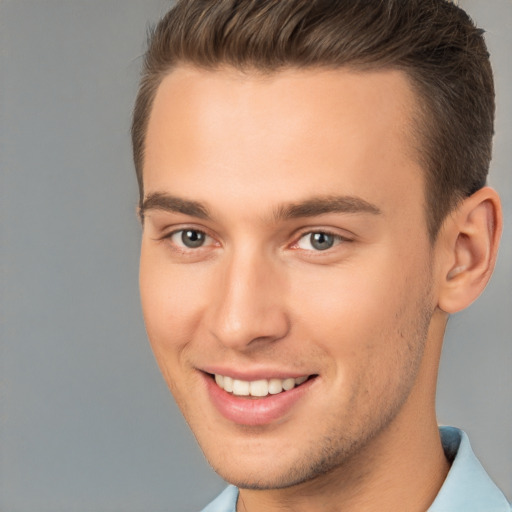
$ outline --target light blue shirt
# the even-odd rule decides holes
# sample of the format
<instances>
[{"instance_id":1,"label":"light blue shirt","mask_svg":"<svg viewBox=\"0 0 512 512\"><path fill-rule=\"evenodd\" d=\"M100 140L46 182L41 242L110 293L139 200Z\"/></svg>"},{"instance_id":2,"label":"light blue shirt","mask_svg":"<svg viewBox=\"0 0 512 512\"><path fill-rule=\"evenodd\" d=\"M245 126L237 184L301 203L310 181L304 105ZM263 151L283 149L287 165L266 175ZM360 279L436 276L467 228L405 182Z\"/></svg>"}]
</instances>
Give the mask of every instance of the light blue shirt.
<instances>
[{"instance_id":1,"label":"light blue shirt","mask_svg":"<svg viewBox=\"0 0 512 512\"><path fill-rule=\"evenodd\" d=\"M452 464L446 479L437 496L427 512L511 512L512 508L502 493L489 477L476 457L471 448L467 435L461 430L451 427L440 427L441 438L445 454ZM238 489L234 486L229 486L212 502L201 512L236 512L236 504L238 496Z\"/></svg>"}]
</instances>

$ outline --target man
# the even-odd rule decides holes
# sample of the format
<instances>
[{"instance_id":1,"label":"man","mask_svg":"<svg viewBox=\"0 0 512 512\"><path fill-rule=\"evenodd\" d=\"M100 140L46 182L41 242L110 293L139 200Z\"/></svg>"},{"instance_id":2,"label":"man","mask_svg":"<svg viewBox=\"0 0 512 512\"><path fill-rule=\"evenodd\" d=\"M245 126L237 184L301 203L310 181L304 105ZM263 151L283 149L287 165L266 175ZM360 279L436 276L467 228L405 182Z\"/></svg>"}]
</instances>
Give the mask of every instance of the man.
<instances>
[{"instance_id":1,"label":"man","mask_svg":"<svg viewBox=\"0 0 512 512\"><path fill-rule=\"evenodd\" d=\"M464 12L445 0L324 1L320 0L181 0L159 23L150 42L133 119L134 158L140 189L140 215L143 226L140 278L143 311L150 342L167 383L212 467L232 485L205 512L334 511L510 511L510 506L474 457L465 434L455 429L438 429L435 411L436 376L447 316L468 306L483 291L494 266L502 224L499 196L485 184L491 154L494 102L492 74L483 37Z\"/></svg>"}]
</instances>

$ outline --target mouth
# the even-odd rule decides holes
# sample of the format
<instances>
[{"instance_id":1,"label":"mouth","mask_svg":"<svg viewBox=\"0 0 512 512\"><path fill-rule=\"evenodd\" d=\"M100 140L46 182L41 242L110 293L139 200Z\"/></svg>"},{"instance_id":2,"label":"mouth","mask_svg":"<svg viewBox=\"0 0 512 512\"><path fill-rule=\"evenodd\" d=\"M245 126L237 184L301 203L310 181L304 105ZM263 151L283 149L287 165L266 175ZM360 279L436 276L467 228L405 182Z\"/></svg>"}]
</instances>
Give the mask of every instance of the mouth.
<instances>
[{"instance_id":1,"label":"mouth","mask_svg":"<svg viewBox=\"0 0 512 512\"><path fill-rule=\"evenodd\" d=\"M306 375L295 378L291 377L280 379L276 378L266 379L262 379L250 381L235 379L231 377L218 374L214 374L213 377L218 387L227 392L240 397L253 397L262 398L271 395L277 395L291 390L303 384L309 379L315 377L312 375Z\"/></svg>"},{"instance_id":2,"label":"mouth","mask_svg":"<svg viewBox=\"0 0 512 512\"><path fill-rule=\"evenodd\" d=\"M319 375L308 375L278 378L259 378L252 380L244 380L217 373L209 373L203 372L204 379L210 402L219 413L226 419L235 424L249 426L267 426L291 417L294 412L304 408L296 409L302 404L306 403L319 379Z\"/></svg>"}]
</instances>

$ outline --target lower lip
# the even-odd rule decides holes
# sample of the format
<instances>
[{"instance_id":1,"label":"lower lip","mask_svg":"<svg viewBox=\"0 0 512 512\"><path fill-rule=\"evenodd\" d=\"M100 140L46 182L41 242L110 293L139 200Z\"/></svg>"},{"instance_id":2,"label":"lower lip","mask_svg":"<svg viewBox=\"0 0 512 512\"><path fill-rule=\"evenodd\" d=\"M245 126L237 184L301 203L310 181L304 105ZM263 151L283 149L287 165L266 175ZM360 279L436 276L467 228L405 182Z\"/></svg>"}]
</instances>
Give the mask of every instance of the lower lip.
<instances>
[{"instance_id":1,"label":"lower lip","mask_svg":"<svg viewBox=\"0 0 512 512\"><path fill-rule=\"evenodd\" d=\"M302 384L290 390L260 398L244 397L237 396L227 392L218 386L211 376L205 375L207 389L212 403L225 418L237 424L251 426L258 426L265 425L283 418L297 403L308 391L317 378L311 378Z\"/></svg>"}]
</instances>

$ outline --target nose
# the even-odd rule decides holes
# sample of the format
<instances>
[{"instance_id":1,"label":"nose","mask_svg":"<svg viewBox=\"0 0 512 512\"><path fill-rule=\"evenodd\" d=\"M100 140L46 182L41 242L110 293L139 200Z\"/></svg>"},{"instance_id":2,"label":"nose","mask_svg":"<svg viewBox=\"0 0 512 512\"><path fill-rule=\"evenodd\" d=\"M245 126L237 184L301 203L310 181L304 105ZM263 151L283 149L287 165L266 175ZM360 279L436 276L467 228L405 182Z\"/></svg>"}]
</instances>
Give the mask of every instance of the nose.
<instances>
[{"instance_id":1,"label":"nose","mask_svg":"<svg viewBox=\"0 0 512 512\"><path fill-rule=\"evenodd\" d=\"M289 320L284 299L286 292L286 278L272 261L260 254L248 254L246 250L244 254L235 254L222 264L222 268L216 277L215 284L216 288L212 294L208 315L208 327L212 335L226 347L239 351L248 351L264 343L274 342L286 336L289 329Z\"/></svg>"}]
</instances>

